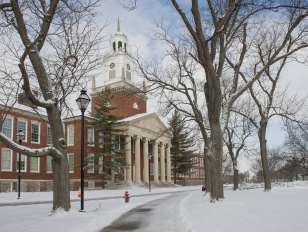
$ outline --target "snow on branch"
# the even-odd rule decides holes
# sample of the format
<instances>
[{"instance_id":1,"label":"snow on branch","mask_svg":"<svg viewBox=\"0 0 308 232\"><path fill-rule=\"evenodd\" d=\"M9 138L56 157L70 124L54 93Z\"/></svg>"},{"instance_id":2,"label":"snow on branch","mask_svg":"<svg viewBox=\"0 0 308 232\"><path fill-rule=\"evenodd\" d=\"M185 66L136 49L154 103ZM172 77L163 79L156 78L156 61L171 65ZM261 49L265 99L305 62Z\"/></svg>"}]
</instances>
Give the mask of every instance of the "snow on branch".
<instances>
[{"instance_id":1,"label":"snow on branch","mask_svg":"<svg viewBox=\"0 0 308 232\"><path fill-rule=\"evenodd\" d=\"M32 157L41 157L49 155L53 157L55 159L61 159L62 157L62 153L61 153L56 149L53 147L48 147L37 149L33 149L20 145L16 143L12 140L8 138L1 132L0 133L0 142L1 142L9 148L16 152Z\"/></svg>"}]
</instances>

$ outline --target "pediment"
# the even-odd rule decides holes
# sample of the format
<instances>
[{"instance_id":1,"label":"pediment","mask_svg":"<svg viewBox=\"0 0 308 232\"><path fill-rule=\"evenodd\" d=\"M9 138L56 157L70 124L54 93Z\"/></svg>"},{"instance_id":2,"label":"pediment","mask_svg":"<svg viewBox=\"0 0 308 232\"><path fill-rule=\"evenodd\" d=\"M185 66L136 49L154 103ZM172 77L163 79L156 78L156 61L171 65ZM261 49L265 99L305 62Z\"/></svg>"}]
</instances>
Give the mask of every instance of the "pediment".
<instances>
[{"instance_id":1,"label":"pediment","mask_svg":"<svg viewBox=\"0 0 308 232\"><path fill-rule=\"evenodd\" d=\"M167 127L155 113L151 113L153 114L146 114L136 115L131 117L124 120L122 120L129 124L129 130L131 134L133 134L138 135L142 137L146 137L151 139L155 139L163 137L168 138L166 137L171 138L171 134L168 129Z\"/></svg>"}]
</instances>

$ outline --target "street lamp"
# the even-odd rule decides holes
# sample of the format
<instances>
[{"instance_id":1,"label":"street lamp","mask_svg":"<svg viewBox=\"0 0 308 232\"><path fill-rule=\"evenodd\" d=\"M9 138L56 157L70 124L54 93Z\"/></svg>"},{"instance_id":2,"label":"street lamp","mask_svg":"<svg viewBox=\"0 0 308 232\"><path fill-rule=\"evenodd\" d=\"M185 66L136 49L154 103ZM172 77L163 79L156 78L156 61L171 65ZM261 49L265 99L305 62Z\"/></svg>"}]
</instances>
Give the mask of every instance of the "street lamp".
<instances>
[{"instance_id":1,"label":"street lamp","mask_svg":"<svg viewBox=\"0 0 308 232\"><path fill-rule=\"evenodd\" d=\"M19 153L19 162L18 169L19 167L18 182L18 198L16 199L20 199L20 185L21 169L21 153ZM25 132L24 134L23 130L20 129L16 135L20 145L21 145L22 142L25 138Z\"/></svg>"},{"instance_id":2,"label":"street lamp","mask_svg":"<svg viewBox=\"0 0 308 232\"><path fill-rule=\"evenodd\" d=\"M148 166L149 165L148 169L149 171L148 170L149 180L149 192L151 192L151 186L150 173L150 160L152 156L151 154L148 154L148 160L149 160L148 164L149 162Z\"/></svg>"},{"instance_id":3,"label":"street lamp","mask_svg":"<svg viewBox=\"0 0 308 232\"><path fill-rule=\"evenodd\" d=\"M81 111L82 115L81 126L81 207L80 212L83 212L84 208L84 113L87 107L91 100L87 94L87 92L85 89L81 89L79 97L76 100L78 106Z\"/></svg>"}]
</instances>

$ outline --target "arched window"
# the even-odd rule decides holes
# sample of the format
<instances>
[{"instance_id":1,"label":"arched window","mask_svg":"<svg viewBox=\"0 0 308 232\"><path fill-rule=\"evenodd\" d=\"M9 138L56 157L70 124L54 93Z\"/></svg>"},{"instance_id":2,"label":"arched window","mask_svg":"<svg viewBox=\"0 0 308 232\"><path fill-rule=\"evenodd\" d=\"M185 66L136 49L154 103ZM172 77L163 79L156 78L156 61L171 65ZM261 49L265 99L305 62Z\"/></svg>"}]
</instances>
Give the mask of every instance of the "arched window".
<instances>
[{"instance_id":1,"label":"arched window","mask_svg":"<svg viewBox=\"0 0 308 232\"><path fill-rule=\"evenodd\" d=\"M120 41L118 41L118 50L122 50L122 42Z\"/></svg>"},{"instance_id":2,"label":"arched window","mask_svg":"<svg viewBox=\"0 0 308 232\"><path fill-rule=\"evenodd\" d=\"M113 42L113 47L114 53L116 50L116 44L117 43Z\"/></svg>"},{"instance_id":3,"label":"arched window","mask_svg":"<svg viewBox=\"0 0 308 232\"><path fill-rule=\"evenodd\" d=\"M126 49L126 43L124 43L124 47L125 53L127 52Z\"/></svg>"}]
</instances>

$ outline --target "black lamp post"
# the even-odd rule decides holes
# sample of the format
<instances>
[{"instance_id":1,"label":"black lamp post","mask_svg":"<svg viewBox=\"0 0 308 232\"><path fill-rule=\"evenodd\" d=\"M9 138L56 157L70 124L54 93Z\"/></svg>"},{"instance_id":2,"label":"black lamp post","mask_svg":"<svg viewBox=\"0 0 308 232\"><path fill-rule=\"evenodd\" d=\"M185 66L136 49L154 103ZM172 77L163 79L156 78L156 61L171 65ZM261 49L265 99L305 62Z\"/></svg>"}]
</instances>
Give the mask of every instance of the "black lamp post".
<instances>
[{"instance_id":1,"label":"black lamp post","mask_svg":"<svg viewBox=\"0 0 308 232\"><path fill-rule=\"evenodd\" d=\"M18 198L16 199L20 199L20 185L21 169L21 153L19 153L19 162L18 169L19 167L18 182ZM22 142L25 138L25 132L24 134L23 130L20 129L16 135L20 145L21 145Z\"/></svg>"},{"instance_id":2,"label":"black lamp post","mask_svg":"<svg viewBox=\"0 0 308 232\"><path fill-rule=\"evenodd\" d=\"M84 208L84 113L87 107L91 100L90 99L86 92L88 92L84 89L82 89L79 96L76 100L77 103L79 108L80 109L82 114L81 127L81 207L80 212L83 212Z\"/></svg>"},{"instance_id":3,"label":"black lamp post","mask_svg":"<svg viewBox=\"0 0 308 232\"><path fill-rule=\"evenodd\" d=\"M148 154L148 158L149 162L147 163L149 163L148 167L149 165L148 169L149 171L148 170L149 180L149 192L151 192L151 186L150 173L150 160L152 156L151 154Z\"/></svg>"}]
</instances>

